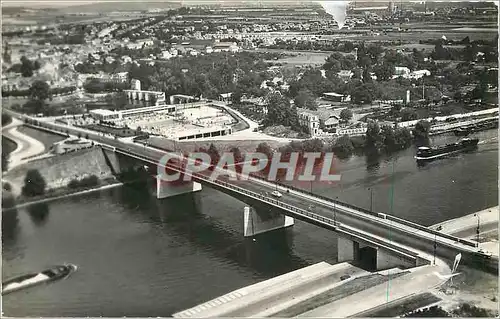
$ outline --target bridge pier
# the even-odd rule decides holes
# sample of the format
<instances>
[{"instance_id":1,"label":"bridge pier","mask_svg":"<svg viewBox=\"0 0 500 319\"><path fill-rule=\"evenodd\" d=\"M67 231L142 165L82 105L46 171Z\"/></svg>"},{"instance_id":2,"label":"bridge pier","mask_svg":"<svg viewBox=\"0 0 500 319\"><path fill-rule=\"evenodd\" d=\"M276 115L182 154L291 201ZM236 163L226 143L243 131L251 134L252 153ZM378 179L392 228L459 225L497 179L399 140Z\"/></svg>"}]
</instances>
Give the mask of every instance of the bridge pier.
<instances>
[{"instance_id":1,"label":"bridge pier","mask_svg":"<svg viewBox=\"0 0 500 319\"><path fill-rule=\"evenodd\" d=\"M359 255L359 243L339 236L337 238L337 262L355 261L358 259Z\"/></svg>"},{"instance_id":2,"label":"bridge pier","mask_svg":"<svg viewBox=\"0 0 500 319\"><path fill-rule=\"evenodd\" d=\"M191 181L187 182L177 182L175 183L163 181L161 178L157 177L156 179L157 185L156 195L157 199L162 199L171 197L183 194L195 192L202 190L202 185L199 183Z\"/></svg>"},{"instance_id":3,"label":"bridge pier","mask_svg":"<svg viewBox=\"0 0 500 319\"><path fill-rule=\"evenodd\" d=\"M251 237L263 233L278 229L289 227L294 225L294 219L291 217L282 214L270 212L258 212L252 207L244 207L244 237Z\"/></svg>"},{"instance_id":4,"label":"bridge pier","mask_svg":"<svg viewBox=\"0 0 500 319\"><path fill-rule=\"evenodd\" d=\"M377 271L389 269L397 267L406 268L410 268L422 265L427 264L426 260L419 258L412 259L401 256L397 256L379 247L374 247L361 243L355 241L351 239L338 236L337 255L338 256L337 261L339 263L348 261L359 262L373 271Z\"/></svg>"}]
</instances>

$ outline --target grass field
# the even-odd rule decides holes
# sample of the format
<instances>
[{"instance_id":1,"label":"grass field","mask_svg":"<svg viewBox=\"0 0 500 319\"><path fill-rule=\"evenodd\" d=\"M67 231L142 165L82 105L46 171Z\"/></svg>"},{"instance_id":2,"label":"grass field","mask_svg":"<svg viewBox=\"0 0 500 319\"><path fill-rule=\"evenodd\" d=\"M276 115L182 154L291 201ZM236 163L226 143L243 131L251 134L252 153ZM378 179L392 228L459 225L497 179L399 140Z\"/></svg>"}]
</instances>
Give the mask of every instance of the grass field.
<instances>
[{"instance_id":1,"label":"grass field","mask_svg":"<svg viewBox=\"0 0 500 319\"><path fill-rule=\"evenodd\" d=\"M168 150L180 150L184 152L192 152L201 147L208 149L210 144L214 144L220 152L229 151L233 147L238 147L242 153L249 152L254 152L260 143L267 143L271 148L276 149L286 144L282 142L277 142L273 140L263 140L251 141L245 140L223 141L190 141L174 142L165 138L152 137L147 140L148 145Z\"/></svg>"},{"instance_id":2,"label":"grass field","mask_svg":"<svg viewBox=\"0 0 500 319\"><path fill-rule=\"evenodd\" d=\"M136 135L134 130L121 128L117 128L109 127L95 124L91 124L83 127L93 131L101 132L109 134L117 135L119 137L131 137Z\"/></svg>"},{"instance_id":3,"label":"grass field","mask_svg":"<svg viewBox=\"0 0 500 319\"><path fill-rule=\"evenodd\" d=\"M30 127L24 126L18 127L18 131L35 139L41 142L44 146L46 151L50 149L54 143L61 141L65 139L65 137L58 135L39 130Z\"/></svg>"}]
</instances>

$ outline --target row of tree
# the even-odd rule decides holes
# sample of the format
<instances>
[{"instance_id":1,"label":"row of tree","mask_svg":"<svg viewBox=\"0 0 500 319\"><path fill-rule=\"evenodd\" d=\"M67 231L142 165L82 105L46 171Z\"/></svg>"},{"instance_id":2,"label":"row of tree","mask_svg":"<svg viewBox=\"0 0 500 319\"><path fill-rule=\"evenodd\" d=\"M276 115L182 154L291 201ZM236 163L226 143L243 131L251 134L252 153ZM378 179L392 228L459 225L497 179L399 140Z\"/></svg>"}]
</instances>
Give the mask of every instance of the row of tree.
<instances>
[{"instance_id":1,"label":"row of tree","mask_svg":"<svg viewBox=\"0 0 500 319\"><path fill-rule=\"evenodd\" d=\"M22 73L20 74L24 77L29 77L33 76L34 72L35 71L39 69L40 69L41 65L39 61L35 60L36 61L29 60L26 56L22 56L20 60L21 63L15 64L8 69L7 72ZM4 59L7 58L10 62L10 55L11 54L6 51L4 51Z\"/></svg>"}]
</instances>

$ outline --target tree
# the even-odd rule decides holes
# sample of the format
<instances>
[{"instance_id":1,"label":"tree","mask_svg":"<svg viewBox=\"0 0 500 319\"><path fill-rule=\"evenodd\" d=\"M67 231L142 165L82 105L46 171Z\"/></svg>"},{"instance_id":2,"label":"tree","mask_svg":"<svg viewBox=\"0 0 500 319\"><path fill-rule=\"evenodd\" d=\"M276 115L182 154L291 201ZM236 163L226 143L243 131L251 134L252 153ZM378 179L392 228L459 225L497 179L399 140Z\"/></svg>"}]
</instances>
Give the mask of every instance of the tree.
<instances>
[{"instance_id":1,"label":"tree","mask_svg":"<svg viewBox=\"0 0 500 319\"><path fill-rule=\"evenodd\" d=\"M24 56L22 56L21 59L21 75L24 77L31 77L33 74L34 67L32 62Z\"/></svg>"},{"instance_id":2,"label":"tree","mask_svg":"<svg viewBox=\"0 0 500 319\"><path fill-rule=\"evenodd\" d=\"M279 125L288 126L294 128L299 128L298 116L296 108L290 106L289 100L278 93L270 93L266 98L267 108L268 106L268 112L264 121L264 125L269 126L275 125Z\"/></svg>"},{"instance_id":3,"label":"tree","mask_svg":"<svg viewBox=\"0 0 500 319\"><path fill-rule=\"evenodd\" d=\"M12 116L10 114L6 113L2 113L2 126L8 125L12 120Z\"/></svg>"},{"instance_id":4,"label":"tree","mask_svg":"<svg viewBox=\"0 0 500 319\"><path fill-rule=\"evenodd\" d=\"M413 135L418 144L427 144L429 139L430 125L429 121L422 120L418 122L417 122L413 130Z\"/></svg>"},{"instance_id":5,"label":"tree","mask_svg":"<svg viewBox=\"0 0 500 319\"><path fill-rule=\"evenodd\" d=\"M364 83L372 83L373 81L373 80L370 73L370 68L366 67L368 68L364 68L362 74L362 79Z\"/></svg>"},{"instance_id":6,"label":"tree","mask_svg":"<svg viewBox=\"0 0 500 319\"><path fill-rule=\"evenodd\" d=\"M220 159L220 155L218 150L213 143L211 143L208 150L207 149L207 154L210 156L211 160L211 165L217 165Z\"/></svg>"},{"instance_id":7,"label":"tree","mask_svg":"<svg viewBox=\"0 0 500 319\"><path fill-rule=\"evenodd\" d=\"M36 114L43 113L45 104L42 100L35 99L37 100L30 100L26 102L23 106L24 111L30 114Z\"/></svg>"},{"instance_id":8,"label":"tree","mask_svg":"<svg viewBox=\"0 0 500 319\"><path fill-rule=\"evenodd\" d=\"M437 43L435 46L435 48L431 55L431 57L435 60L447 60L451 58L451 54L450 53L447 49L443 47L442 43Z\"/></svg>"},{"instance_id":9,"label":"tree","mask_svg":"<svg viewBox=\"0 0 500 319\"><path fill-rule=\"evenodd\" d=\"M8 157L6 153L4 152L2 152L1 156L2 168L2 172L7 171L8 169Z\"/></svg>"},{"instance_id":10,"label":"tree","mask_svg":"<svg viewBox=\"0 0 500 319\"><path fill-rule=\"evenodd\" d=\"M368 124L366 134L365 147L370 150L374 150L378 152L382 147L383 143L383 136L382 138L380 127L378 123L371 120Z\"/></svg>"},{"instance_id":11,"label":"tree","mask_svg":"<svg viewBox=\"0 0 500 319\"><path fill-rule=\"evenodd\" d=\"M346 108L347 109L343 109L340 114L340 118L345 122L347 122L352 119L353 116L352 111Z\"/></svg>"},{"instance_id":12,"label":"tree","mask_svg":"<svg viewBox=\"0 0 500 319\"><path fill-rule=\"evenodd\" d=\"M8 64L10 64L12 62L11 59L11 52L10 52L8 43L6 42L4 47L3 58L4 62Z\"/></svg>"},{"instance_id":13,"label":"tree","mask_svg":"<svg viewBox=\"0 0 500 319\"><path fill-rule=\"evenodd\" d=\"M385 126L382 126L380 134L383 141L384 146L387 152L388 151L392 151L396 149L395 144L396 146L396 143L394 131L392 127L387 125L383 125Z\"/></svg>"},{"instance_id":14,"label":"tree","mask_svg":"<svg viewBox=\"0 0 500 319\"><path fill-rule=\"evenodd\" d=\"M336 156L340 158L346 158L350 156L353 153L354 149L353 143L348 135L344 135L336 140L335 143L332 148Z\"/></svg>"},{"instance_id":15,"label":"tree","mask_svg":"<svg viewBox=\"0 0 500 319\"><path fill-rule=\"evenodd\" d=\"M239 163L244 161L244 157L241 152L241 150L237 147L235 146L230 148L230 151L233 155L235 162L235 163Z\"/></svg>"},{"instance_id":16,"label":"tree","mask_svg":"<svg viewBox=\"0 0 500 319\"><path fill-rule=\"evenodd\" d=\"M378 65L374 68L374 72L377 77L378 82L379 81L387 81L391 79L395 72L395 68L394 64L385 62L383 64L379 65Z\"/></svg>"},{"instance_id":17,"label":"tree","mask_svg":"<svg viewBox=\"0 0 500 319\"><path fill-rule=\"evenodd\" d=\"M29 94L31 99L34 100L45 101L50 95L50 87L46 82L37 80L39 81L34 81L29 90Z\"/></svg>"},{"instance_id":18,"label":"tree","mask_svg":"<svg viewBox=\"0 0 500 319\"><path fill-rule=\"evenodd\" d=\"M304 108L312 110L317 110L317 105L315 97L311 91L307 89L301 89L295 99L295 104L297 107Z\"/></svg>"},{"instance_id":19,"label":"tree","mask_svg":"<svg viewBox=\"0 0 500 319\"><path fill-rule=\"evenodd\" d=\"M46 183L43 177L38 170L34 169L29 169L24 180L24 185L22 188L22 194L31 197L45 194Z\"/></svg>"},{"instance_id":20,"label":"tree","mask_svg":"<svg viewBox=\"0 0 500 319\"><path fill-rule=\"evenodd\" d=\"M107 103L111 104L115 110L120 110L125 108L128 103L128 98L125 92L117 92L119 93L107 94L106 99Z\"/></svg>"},{"instance_id":21,"label":"tree","mask_svg":"<svg viewBox=\"0 0 500 319\"><path fill-rule=\"evenodd\" d=\"M264 154L268 160L266 166L264 170L266 173L269 170L273 154L273 150L271 148L268 144L264 142L259 144L256 149L256 153Z\"/></svg>"},{"instance_id":22,"label":"tree","mask_svg":"<svg viewBox=\"0 0 500 319\"><path fill-rule=\"evenodd\" d=\"M408 108L404 108L400 113L401 117L401 121L408 121L415 120L419 117L418 116L415 110Z\"/></svg>"},{"instance_id":23,"label":"tree","mask_svg":"<svg viewBox=\"0 0 500 319\"><path fill-rule=\"evenodd\" d=\"M356 104L370 103L376 98L380 97L381 93L380 88L374 83L363 83L359 81L353 84L348 90L351 95L352 101Z\"/></svg>"}]
</instances>

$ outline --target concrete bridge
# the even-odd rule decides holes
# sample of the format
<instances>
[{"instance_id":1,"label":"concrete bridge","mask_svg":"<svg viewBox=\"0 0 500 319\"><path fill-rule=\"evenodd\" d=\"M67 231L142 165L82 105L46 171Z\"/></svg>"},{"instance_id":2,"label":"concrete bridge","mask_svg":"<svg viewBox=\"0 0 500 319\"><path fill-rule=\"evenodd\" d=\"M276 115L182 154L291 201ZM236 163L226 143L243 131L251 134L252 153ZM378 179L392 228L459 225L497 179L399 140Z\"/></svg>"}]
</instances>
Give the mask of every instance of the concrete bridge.
<instances>
[{"instance_id":1,"label":"concrete bridge","mask_svg":"<svg viewBox=\"0 0 500 319\"><path fill-rule=\"evenodd\" d=\"M166 183L157 178L156 185L156 197L160 199L201 190L203 185L216 189L242 201L248 205L244 212L244 235L248 237L281 228L293 226L295 218L339 233L338 244L338 261L368 259L374 269L380 269L399 266L410 267L432 263L435 256L453 260L457 254L461 253L464 262L498 271L498 258L488 256L479 249L477 242L456 237L386 214L376 213L345 203L308 193L304 191L273 183L252 176L245 181L231 181L225 176L212 180L208 171L197 173L186 172L181 168L170 164L166 167L173 172L181 172L192 177L192 181L177 185ZM115 158L121 157L145 164L155 169L166 152L143 145L108 138L91 131L85 131L89 138L100 144L104 152ZM44 121L43 126L58 130L64 129L73 134L81 133L82 129ZM266 195L276 189L280 190L284 195L279 199Z\"/></svg>"},{"instance_id":2,"label":"concrete bridge","mask_svg":"<svg viewBox=\"0 0 500 319\"><path fill-rule=\"evenodd\" d=\"M295 218L338 233L338 261L359 260L369 264L375 270L386 269L399 266L406 267L414 267L433 263L433 255L451 260L460 252L471 260L486 258L480 253L475 241L460 239L396 217L379 213L373 213L364 209L329 199L311 195L299 190L292 190L251 176L248 181L231 181L226 177L222 176L214 180L210 176L210 172L190 173L174 165L166 165L168 171L187 174L192 177L192 181L176 185L164 182L157 178L157 188L156 197L160 199L201 190L203 185L216 189L242 201L248 205L244 210L244 236L252 236L280 228L291 227ZM113 152L147 163L156 169L160 158L154 156L155 150L144 149L140 151L129 148L112 148ZM279 199L265 195L277 188L285 194ZM315 205L314 209L310 208L311 204Z\"/></svg>"}]
</instances>

